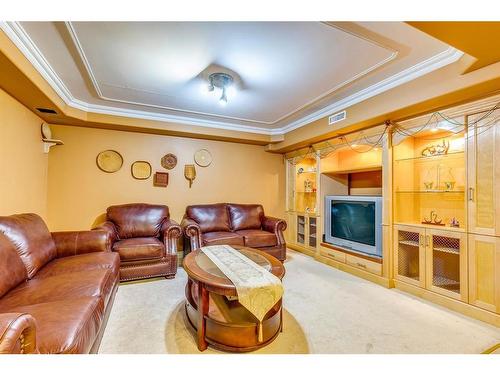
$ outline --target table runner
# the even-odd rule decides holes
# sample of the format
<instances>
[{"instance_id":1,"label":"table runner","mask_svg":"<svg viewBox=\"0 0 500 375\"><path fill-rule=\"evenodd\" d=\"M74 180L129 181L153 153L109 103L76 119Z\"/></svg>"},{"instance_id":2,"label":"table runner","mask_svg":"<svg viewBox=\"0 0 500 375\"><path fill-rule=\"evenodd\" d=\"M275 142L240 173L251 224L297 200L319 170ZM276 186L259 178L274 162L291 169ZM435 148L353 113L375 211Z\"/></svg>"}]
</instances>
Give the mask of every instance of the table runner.
<instances>
[{"instance_id":1,"label":"table runner","mask_svg":"<svg viewBox=\"0 0 500 375\"><path fill-rule=\"evenodd\" d=\"M282 284L280 279L233 248L227 245L214 245L200 248L235 286L237 293L239 302L258 319L258 341L262 342L263 338L262 327L262 320L270 309L282 298L283 292Z\"/></svg>"}]
</instances>

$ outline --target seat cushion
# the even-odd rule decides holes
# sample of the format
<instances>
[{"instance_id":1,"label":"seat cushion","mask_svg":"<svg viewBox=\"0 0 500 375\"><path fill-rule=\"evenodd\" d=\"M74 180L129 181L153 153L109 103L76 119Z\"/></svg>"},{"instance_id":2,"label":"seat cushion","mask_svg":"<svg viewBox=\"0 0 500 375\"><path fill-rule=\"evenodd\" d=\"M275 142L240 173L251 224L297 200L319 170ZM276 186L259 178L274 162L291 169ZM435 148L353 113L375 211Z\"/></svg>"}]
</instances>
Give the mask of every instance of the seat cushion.
<instances>
[{"instance_id":1,"label":"seat cushion","mask_svg":"<svg viewBox=\"0 0 500 375\"><path fill-rule=\"evenodd\" d=\"M277 244L277 239L275 234L261 230L242 230L235 232L240 235L244 238L244 244L245 246L254 248L276 246Z\"/></svg>"},{"instance_id":2,"label":"seat cushion","mask_svg":"<svg viewBox=\"0 0 500 375\"><path fill-rule=\"evenodd\" d=\"M210 205L198 205L188 206L186 209L186 216L196 222L200 227L202 233L226 231L231 231L229 216L227 209L226 204L212 204Z\"/></svg>"},{"instance_id":3,"label":"seat cushion","mask_svg":"<svg viewBox=\"0 0 500 375\"><path fill-rule=\"evenodd\" d=\"M19 312L31 314L34 318L36 322L36 327L37 345L40 352L44 354L75 353L88 353L92 347L98 335L104 316L104 307L101 299L94 297L85 297L83 298L76 298L60 301L23 306L18 306L13 309L1 312Z\"/></svg>"},{"instance_id":4,"label":"seat cushion","mask_svg":"<svg viewBox=\"0 0 500 375\"><path fill-rule=\"evenodd\" d=\"M122 261L132 261L153 259L162 258L165 254L165 247L163 243L156 238L152 237L148 237L144 238L132 238L119 241L114 244L113 251L117 251Z\"/></svg>"},{"instance_id":5,"label":"seat cushion","mask_svg":"<svg viewBox=\"0 0 500 375\"><path fill-rule=\"evenodd\" d=\"M264 211L262 205L250 204L227 204L230 215L232 229L235 231L247 229L261 229L262 224L262 220L264 216Z\"/></svg>"},{"instance_id":6,"label":"seat cushion","mask_svg":"<svg viewBox=\"0 0 500 375\"><path fill-rule=\"evenodd\" d=\"M238 245L243 246L244 242L243 237L236 233L232 232L210 232L202 234L203 246L220 245L226 244L227 245Z\"/></svg>"},{"instance_id":7,"label":"seat cushion","mask_svg":"<svg viewBox=\"0 0 500 375\"><path fill-rule=\"evenodd\" d=\"M107 209L107 220L113 222L116 228L117 233L120 239L124 239L138 237L158 237L163 222L169 218L169 210L167 206L163 205L156 205L135 203L130 204L111 206Z\"/></svg>"},{"instance_id":8,"label":"seat cushion","mask_svg":"<svg viewBox=\"0 0 500 375\"><path fill-rule=\"evenodd\" d=\"M96 252L92 253L71 256L55 259L40 270L37 274L37 278L54 276L82 271L87 271L103 269L111 271L115 276L119 275L120 258L118 254L111 252Z\"/></svg>"},{"instance_id":9,"label":"seat cushion","mask_svg":"<svg viewBox=\"0 0 500 375\"><path fill-rule=\"evenodd\" d=\"M0 217L0 233L2 233L13 243L27 270L28 278L32 278L36 273L42 267L57 256L55 244L49 231L43 220L37 214L20 214L4 217Z\"/></svg>"},{"instance_id":10,"label":"seat cushion","mask_svg":"<svg viewBox=\"0 0 500 375\"><path fill-rule=\"evenodd\" d=\"M14 246L4 235L0 234L0 298L13 288L27 279L27 272L24 265Z\"/></svg>"},{"instance_id":11,"label":"seat cushion","mask_svg":"<svg viewBox=\"0 0 500 375\"><path fill-rule=\"evenodd\" d=\"M101 297L106 304L117 280L109 270L98 270L75 272L67 274L63 274L55 276L36 278L29 280L19 285L4 296L0 301L0 310L7 309L14 307L79 298L80 297Z\"/></svg>"}]
</instances>

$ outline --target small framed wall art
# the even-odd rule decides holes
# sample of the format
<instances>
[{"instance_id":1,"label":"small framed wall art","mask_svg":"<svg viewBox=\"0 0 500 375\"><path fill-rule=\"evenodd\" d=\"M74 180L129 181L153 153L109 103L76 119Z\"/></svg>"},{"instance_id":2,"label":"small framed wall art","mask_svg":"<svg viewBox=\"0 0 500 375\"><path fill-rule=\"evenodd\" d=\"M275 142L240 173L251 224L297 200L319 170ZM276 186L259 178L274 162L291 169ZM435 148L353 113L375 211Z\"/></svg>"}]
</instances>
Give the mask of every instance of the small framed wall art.
<instances>
[{"instance_id":1,"label":"small framed wall art","mask_svg":"<svg viewBox=\"0 0 500 375\"><path fill-rule=\"evenodd\" d=\"M169 174L166 172L157 172L154 174L153 181L153 185L156 187L166 187L168 186Z\"/></svg>"},{"instance_id":2,"label":"small framed wall art","mask_svg":"<svg viewBox=\"0 0 500 375\"><path fill-rule=\"evenodd\" d=\"M152 170L151 164L149 162L145 161L137 161L132 164L131 169L131 173L134 179L143 180L147 179L151 176Z\"/></svg>"},{"instance_id":3,"label":"small framed wall art","mask_svg":"<svg viewBox=\"0 0 500 375\"><path fill-rule=\"evenodd\" d=\"M112 173L116 172L121 169L123 163L123 159L121 155L117 151L111 150L106 150L99 153L96 158L96 163L99 169L104 172L108 173Z\"/></svg>"}]
</instances>

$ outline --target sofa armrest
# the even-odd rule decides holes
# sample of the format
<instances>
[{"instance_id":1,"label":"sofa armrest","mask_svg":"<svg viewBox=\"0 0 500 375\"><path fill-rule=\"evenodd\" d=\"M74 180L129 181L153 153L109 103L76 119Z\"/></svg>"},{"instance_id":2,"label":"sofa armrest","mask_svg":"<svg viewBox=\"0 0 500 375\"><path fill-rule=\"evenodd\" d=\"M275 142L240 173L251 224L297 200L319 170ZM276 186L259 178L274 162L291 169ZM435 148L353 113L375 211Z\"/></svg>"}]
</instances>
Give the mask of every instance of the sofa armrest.
<instances>
[{"instance_id":1,"label":"sofa armrest","mask_svg":"<svg viewBox=\"0 0 500 375\"><path fill-rule=\"evenodd\" d=\"M165 246L167 254L173 255L177 255L177 248L178 240L182 234L182 230L178 223L171 219L167 219L162 223L161 232L161 236Z\"/></svg>"},{"instance_id":2,"label":"sofa armrest","mask_svg":"<svg viewBox=\"0 0 500 375\"><path fill-rule=\"evenodd\" d=\"M273 233L277 236L278 245L285 244L285 240L283 235L283 231L285 231L287 227L287 223L284 220L277 218L265 216L262 221L262 230Z\"/></svg>"},{"instance_id":3,"label":"sofa armrest","mask_svg":"<svg viewBox=\"0 0 500 375\"><path fill-rule=\"evenodd\" d=\"M118 239L119 239L115 225L110 221L106 221L102 223L91 229L94 230L100 230L105 231L108 233L111 243L111 249L113 245Z\"/></svg>"},{"instance_id":4,"label":"sofa armrest","mask_svg":"<svg viewBox=\"0 0 500 375\"><path fill-rule=\"evenodd\" d=\"M197 222L187 217L184 217L181 223L181 225L184 235L189 238L190 244L190 251L195 250L201 247L202 245L201 229Z\"/></svg>"},{"instance_id":5,"label":"sofa armrest","mask_svg":"<svg viewBox=\"0 0 500 375\"><path fill-rule=\"evenodd\" d=\"M109 234L107 231L99 230L93 230L89 231L76 231L56 232L52 232L52 237L55 243L58 257L63 257L88 253L95 252L107 252L111 251L111 243Z\"/></svg>"},{"instance_id":6,"label":"sofa armrest","mask_svg":"<svg viewBox=\"0 0 500 375\"><path fill-rule=\"evenodd\" d=\"M0 354L26 354L37 353L36 338L36 326L34 318L31 315L23 313L2 313L0 316Z\"/></svg>"}]
</instances>

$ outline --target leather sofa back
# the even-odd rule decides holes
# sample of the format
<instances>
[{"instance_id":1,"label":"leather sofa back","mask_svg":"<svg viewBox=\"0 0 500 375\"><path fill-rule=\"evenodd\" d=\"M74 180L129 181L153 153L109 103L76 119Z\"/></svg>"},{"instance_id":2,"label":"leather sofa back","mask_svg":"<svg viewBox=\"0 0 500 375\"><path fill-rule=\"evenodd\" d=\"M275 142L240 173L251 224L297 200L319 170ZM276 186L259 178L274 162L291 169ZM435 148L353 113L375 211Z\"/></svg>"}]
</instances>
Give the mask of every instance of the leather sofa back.
<instances>
[{"instance_id":1,"label":"leather sofa back","mask_svg":"<svg viewBox=\"0 0 500 375\"><path fill-rule=\"evenodd\" d=\"M27 279L27 272L25 266L16 250L15 246L10 241L8 238L1 234L0 235L0 298L8 292L8 291Z\"/></svg>"},{"instance_id":2,"label":"leather sofa back","mask_svg":"<svg viewBox=\"0 0 500 375\"><path fill-rule=\"evenodd\" d=\"M158 237L163 222L169 218L169 210L167 206L163 205L154 205L153 204L129 204L112 206L107 209L107 220L113 222L115 226L120 239L140 237Z\"/></svg>"},{"instance_id":3,"label":"leather sofa back","mask_svg":"<svg viewBox=\"0 0 500 375\"><path fill-rule=\"evenodd\" d=\"M219 203L221 204L198 205L194 205L186 207L186 215L197 223L200 227L202 233L221 231L231 231L229 216L226 203Z\"/></svg>"},{"instance_id":4,"label":"leather sofa back","mask_svg":"<svg viewBox=\"0 0 500 375\"><path fill-rule=\"evenodd\" d=\"M23 263L26 268L29 280L35 275L38 270L53 259L57 257L57 252L55 244L49 231L45 223L38 215L30 213L31 214L22 214L0 217L0 232L6 236L14 246Z\"/></svg>"},{"instance_id":5,"label":"leather sofa back","mask_svg":"<svg viewBox=\"0 0 500 375\"><path fill-rule=\"evenodd\" d=\"M264 216L264 211L262 205L254 204L229 204L227 205L230 216L232 229L235 231L239 230L252 229L261 229L262 223Z\"/></svg>"}]
</instances>

